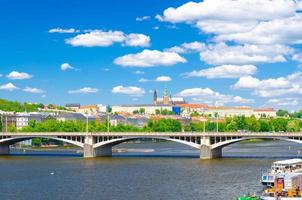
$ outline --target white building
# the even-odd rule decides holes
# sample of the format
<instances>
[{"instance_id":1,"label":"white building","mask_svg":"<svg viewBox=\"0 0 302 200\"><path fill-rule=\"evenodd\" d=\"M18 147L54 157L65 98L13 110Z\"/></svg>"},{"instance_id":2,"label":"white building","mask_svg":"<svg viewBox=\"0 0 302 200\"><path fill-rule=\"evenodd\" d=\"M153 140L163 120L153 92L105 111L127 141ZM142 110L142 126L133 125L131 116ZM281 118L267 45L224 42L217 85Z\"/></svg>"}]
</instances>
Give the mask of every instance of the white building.
<instances>
[{"instance_id":1,"label":"white building","mask_svg":"<svg viewBox=\"0 0 302 200\"><path fill-rule=\"evenodd\" d=\"M112 111L113 113L117 112L117 113L121 112L132 113L135 111L139 111L142 107L145 111L145 114L156 114L156 110L165 110L172 111L172 106L166 105L150 105L146 104L148 105L122 105L112 106Z\"/></svg>"}]
</instances>

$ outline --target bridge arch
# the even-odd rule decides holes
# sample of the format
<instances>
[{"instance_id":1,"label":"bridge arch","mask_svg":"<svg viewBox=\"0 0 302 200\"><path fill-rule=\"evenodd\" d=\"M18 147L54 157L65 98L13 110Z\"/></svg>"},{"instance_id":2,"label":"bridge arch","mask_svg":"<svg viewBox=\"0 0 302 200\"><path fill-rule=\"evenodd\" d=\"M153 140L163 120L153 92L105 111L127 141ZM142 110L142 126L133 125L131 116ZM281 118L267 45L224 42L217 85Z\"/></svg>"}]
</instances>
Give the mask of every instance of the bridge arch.
<instances>
[{"instance_id":1,"label":"bridge arch","mask_svg":"<svg viewBox=\"0 0 302 200\"><path fill-rule=\"evenodd\" d=\"M121 144L121 143L133 140L144 139L155 139L159 140L170 141L187 145L196 149L200 149L200 144L194 143L195 142L190 142L183 140L166 137L143 137L137 136L139 137L130 137L118 138L105 141L93 144L93 148L99 148L108 146L112 147L116 145Z\"/></svg>"},{"instance_id":2,"label":"bridge arch","mask_svg":"<svg viewBox=\"0 0 302 200\"><path fill-rule=\"evenodd\" d=\"M281 137L264 137L258 136L260 137L247 137L239 138L228 140L221 142L216 143L211 145L211 149L220 149L227 146L243 141L253 139L274 139L279 140L292 142L300 144L302 144L302 141L300 140L287 138Z\"/></svg>"},{"instance_id":3,"label":"bridge arch","mask_svg":"<svg viewBox=\"0 0 302 200\"><path fill-rule=\"evenodd\" d=\"M21 137L13 137L2 139L0 139L0 145L5 145L9 146L14 144L20 142L31 139L36 138L41 138L50 139L67 143L83 148L84 146L84 144L80 142L66 139L62 138L46 136L23 136Z\"/></svg>"}]
</instances>

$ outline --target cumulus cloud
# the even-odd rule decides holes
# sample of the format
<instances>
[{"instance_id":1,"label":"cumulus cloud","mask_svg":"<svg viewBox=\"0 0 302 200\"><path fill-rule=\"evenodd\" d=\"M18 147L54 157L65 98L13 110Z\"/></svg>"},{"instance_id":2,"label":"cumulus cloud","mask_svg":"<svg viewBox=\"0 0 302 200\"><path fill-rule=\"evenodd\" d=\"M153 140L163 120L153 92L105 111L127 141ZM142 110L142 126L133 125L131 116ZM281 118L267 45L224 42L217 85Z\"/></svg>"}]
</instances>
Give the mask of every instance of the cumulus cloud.
<instances>
[{"instance_id":1,"label":"cumulus cloud","mask_svg":"<svg viewBox=\"0 0 302 200\"><path fill-rule=\"evenodd\" d=\"M49 30L49 33L77 33L80 31L73 28L65 29L61 28L57 27L59 28L54 28Z\"/></svg>"},{"instance_id":2,"label":"cumulus cloud","mask_svg":"<svg viewBox=\"0 0 302 200\"><path fill-rule=\"evenodd\" d=\"M152 81L157 82L167 82L172 81L172 78L168 76L158 76L157 78L153 79L148 79L142 78L138 81L143 83L144 82L148 82Z\"/></svg>"},{"instance_id":3,"label":"cumulus cloud","mask_svg":"<svg viewBox=\"0 0 302 200\"><path fill-rule=\"evenodd\" d=\"M215 67L214 67L197 71L195 70L191 72L187 73L184 74L184 77L205 77L209 79L220 78L237 78L241 77L255 74L257 71L257 67L253 65L241 65L243 66L237 65L223 65Z\"/></svg>"},{"instance_id":4,"label":"cumulus cloud","mask_svg":"<svg viewBox=\"0 0 302 200\"><path fill-rule=\"evenodd\" d=\"M136 21L140 21L139 22L143 21L150 20L151 17L149 16L143 16L141 17L136 17Z\"/></svg>"},{"instance_id":5,"label":"cumulus cloud","mask_svg":"<svg viewBox=\"0 0 302 200\"><path fill-rule=\"evenodd\" d=\"M99 90L97 88L85 87L80 89L75 90L71 90L67 92L70 94L82 94L97 93Z\"/></svg>"},{"instance_id":6,"label":"cumulus cloud","mask_svg":"<svg viewBox=\"0 0 302 200\"><path fill-rule=\"evenodd\" d=\"M298 54L294 54L292 57L292 59L300 63L302 63L302 53Z\"/></svg>"},{"instance_id":7,"label":"cumulus cloud","mask_svg":"<svg viewBox=\"0 0 302 200\"><path fill-rule=\"evenodd\" d=\"M174 65L178 63L185 63L186 59L182 57L178 54L174 52L163 52L156 50L143 50L142 52L134 54L130 54L119 57L114 60L114 63L125 67L144 67L165 66L169 66Z\"/></svg>"},{"instance_id":8,"label":"cumulus cloud","mask_svg":"<svg viewBox=\"0 0 302 200\"><path fill-rule=\"evenodd\" d=\"M296 14L295 16L287 18L281 19L275 19L271 21L265 21L261 22L255 27L251 30L247 32L234 33L228 34L222 34L216 37L216 41L226 41L226 40L239 42L242 43L265 44L302 44L302 35L300 34L302 30L302 14Z\"/></svg>"},{"instance_id":9,"label":"cumulus cloud","mask_svg":"<svg viewBox=\"0 0 302 200\"><path fill-rule=\"evenodd\" d=\"M173 23L188 23L198 28L205 33L214 35L216 41L233 41L241 43L262 44L302 44L302 38L301 34L302 28L302 22L301 5L301 1L285 0L235 0L205 0L201 2L188 2L176 8L172 7L168 8L164 11L162 16L158 15L156 18L161 21L165 21Z\"/></svg>"},{"instance_id":10,"label":"cumulus cloud","mask_svg":"<svg viewBox=\"0 0 302 200\"><path fill-rule=\"evenodd\" d=\"M124 86L120 85L118 86L117 86L112 89L112 93L117 94L124 94L132 96L141 96L145 94L145 90L139 87L133 86Z\"/></svg>"},{"instance_id":11,"label":"cumulus cloud","mask_svg":"<svg viewBox=\"0 0 302 200\"><path fill-rule=\"evenodd\" d=\"M15 90L20 89L17 87L12 83L8 83L6 84L0 85L0 90L14 91Z\"/></svg>"},{"instance_id":12,"label":"cumulus cloud","mask_svg":"<svg viewBox=\"0 0 302 200\"><path fill-rule=\"evenodd\" d=\"M125 40L125 45L128 46L137 46L146 47L150 46L150 37L143 34L134 34L132 33L128 35Z\"/></svg>"},{"instance_id":13,"label":"cumulus cloud","mask_svg":"<svg viewBox=\"0 0 302 200\"><path fill-rule=\"evenodd\" d=\"M168 76L160 76L156 78L155 81L158 82L168 82L172 80L172 78Z\"/></svg>"},{"instance_id":14,"label":"cumulus cloud","mask_svg":"<svg viewBox=\"0 0 302 200\"><path fill-rule=\"evenodd\" d=\"M182 5L176 8L171 7L165 10L162 17L158 16L157 15L157 19L161 20L175 23L184 22L192 23L201 20L207 20L211 19L237 21L239 15L241 20L270 20L276 18L282 18L292 16L296 11L296 6L293 1L279 0L272 1L268 0L246 0L244 1L240 0L236 1L230 0L206 0L201 2L189 2Z\"/></svg>"},{"instance_id":15,"label":"cumulus cloud","mask_svg":"<svg viewBox=\"0 0 302 200\"><path fill-rule=\"evenodd\" d=\"M179 46L175 46L167 49L165 49L165 51L170 52L181 53L196 52L200 52L206 49L206 45L205 44L200 42L195 41L193 42L187 43L183 43L183 44Z\"/></svg>"},{"instance_id":16,"label":"cumulus cloud","mask_svg":"<svg viewBox=\"0 0 302 200\"><path fill-rule=\"evenodd\" d=\"M29 87L27 87L22 90L25 92L39 94L44 93L46 92L41 89Z\"/></svg>"},{"instance_id":17,"label":"cumulus cloud","mask_svg":"<svg viewBox=\"0 0 302 200\"><path fill-rule=\"evenodd\" d=\"M21 72L13 71L9 73L6 77L10 79L17 80L28 79L32 78L32 75L28 74L29 73Z\"/></svg>"},{"instance_id":18,"label":"cumulus cloud","mask_svg":"<svg viewBox=\"0 0 302 200\"><path fill-rule=\"evenodd\" d=\"M62 71L71 70L75 70L74 66L73 68L69 63L64 63L62 64L61 65L61 69Z\"/></svg>"},{"instance_id":19,"label":"cumulus cloud","mask_svg":"<svg viewBox=\"0 0 302 200\"><path fill-rule=\"evenodd\" d=\"M126 46L138 46L145 47L150 45L150 37L142 34L132 33L128 35L124 33L121 31L112 31L92 30L92 31L85 33L74 36L76 37L70 38L65 40L66 43L76 47L78 46L89 47L104 47L113 45L115 43L121 43Z\"/></svg>"},{"instance_id":20,"label":"cumulus cloud","mask_svg":"<svg viewBox=\"0 0 302 200\"><path fill-rule=\"evenodd\" d=\"M209 64L219 65L222 64L245 64L262 63L266 63L285 62L286 60L285 55L289 55L289 54L293 53L293 49L287 46L281 45L257 45L249 44L228 46L227 44L223 43L219 43L214 45L208 45L206 49L200 53L200 59L205 62Z\"/></svg>"},{"instance_id":21,"label":"cumulus cloud","mask_svg":"<svg viewBox=\"0 0 302 200\"><path fill-rule=\"evenodd\" d=\"M190 89L185 89L178 93L177 96L184 97L191 97L193 101L198 102L213 104L217 104L222 105L229 103L246 104L253 103L254 101L250 99L246 99L239 96L235 96L223 94L220 93L212 90L213 89L207 88L188 88Z\"/></svg>"},{"instance_id":22,"label":"cumulus cloud","mask_svg":"<svg viewBox=\"0 0 302 200\"><path fill-rule=\"evenodd\" d=\"M298 99L296 98L282 98L276 99L277 98L273 99L269 99L267 102L267 104L276 106L280 107L289 106L296 106L300 103L298 103Z\"/></svg>"},{"instance_id":23,"label":"cumulus cloud","mask_svg":"<svg viewBox=\"0 0 302 200\"><path fill-rule=\"evenodd\" d=\"M253 91L253 94L258 96L265 97L273 97L278 96L289 95L302 94L302 76L301 72L296 72L285 77L273 78L265 79L261 80L257 78L249 76L243 77L240 78L232 87L235 89L249 89Z\"/></svg>"},{"instance_id":24,"label":"cumulus cloud","mask_svg":"<svg viewBox=\"0 0 302 200\"><path fill-rule=\"evenodd\" d=\"M137 70L132 73L139 75L141 74L145 74L145 72L144 71Z\"/></svg>"}]
</instances>

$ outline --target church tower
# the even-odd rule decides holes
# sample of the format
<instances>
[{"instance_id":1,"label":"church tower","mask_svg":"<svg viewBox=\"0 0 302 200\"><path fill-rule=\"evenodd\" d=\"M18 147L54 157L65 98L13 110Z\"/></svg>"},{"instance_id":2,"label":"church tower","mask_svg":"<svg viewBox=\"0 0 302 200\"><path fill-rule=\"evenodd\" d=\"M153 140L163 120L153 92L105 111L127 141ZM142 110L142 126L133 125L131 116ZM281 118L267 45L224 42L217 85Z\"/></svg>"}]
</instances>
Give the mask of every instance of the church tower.
<instances>
[{"instance_id":1,"label":"church tower","mask_svg":"<svg viewBox=\"0 0 302 200\"><path fill-rule=\"evenodd\" d=\"M153 97L153 104L156 105L157 103L157 92L158 91L154 90Z\"/></svg>"},{"instance_id":2,"label":"church tower","mask_svg":"<svg viewBox=\"0 0 302 200\"><path fill-rule=\"evenodd\" d=\"M169 105L170 103L170 99L169 94L166 88L163 95L163 104L165 105Z\"/></svg>"}]
</instances>

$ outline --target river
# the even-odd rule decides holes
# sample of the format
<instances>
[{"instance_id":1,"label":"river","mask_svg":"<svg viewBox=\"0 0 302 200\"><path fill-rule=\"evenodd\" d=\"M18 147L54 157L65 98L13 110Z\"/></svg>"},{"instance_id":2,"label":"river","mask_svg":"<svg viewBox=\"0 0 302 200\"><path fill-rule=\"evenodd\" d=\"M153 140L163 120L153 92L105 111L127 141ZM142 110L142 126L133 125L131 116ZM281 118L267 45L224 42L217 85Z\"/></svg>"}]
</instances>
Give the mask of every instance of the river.
<instances>
[{"instance_id":1,"label":"river","mask_svg":"<svg viewBox=\"0 0 302 200\"><path fill-rule=\"evenodd\" d=\"M0 200L73 200L99 200L158 200L163 199L182 200L187 199L192 200L233 200L236 196L251 192L260 192L262 188L260 182L261 173L267 170L272 162L276 160L299 157L299 151L302 151L302 145L279 141L256 143L236 144L223 148L223 154L224 158L212 160L200 160L198 151L186 146L179 144L167 142L152 143L122 144L116 147L121 149L130 148L131 152L123 153L114 153L112 158L102 158L84 159L74 151L58 151L20 152L13 150L11 156L0 156Z\"/></svg>"}]
</instances>

